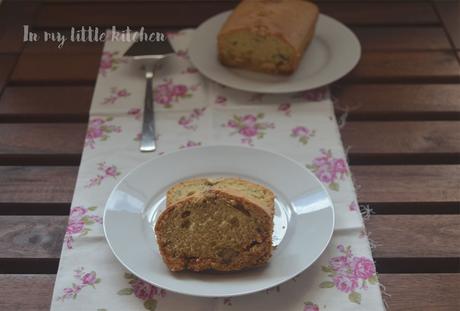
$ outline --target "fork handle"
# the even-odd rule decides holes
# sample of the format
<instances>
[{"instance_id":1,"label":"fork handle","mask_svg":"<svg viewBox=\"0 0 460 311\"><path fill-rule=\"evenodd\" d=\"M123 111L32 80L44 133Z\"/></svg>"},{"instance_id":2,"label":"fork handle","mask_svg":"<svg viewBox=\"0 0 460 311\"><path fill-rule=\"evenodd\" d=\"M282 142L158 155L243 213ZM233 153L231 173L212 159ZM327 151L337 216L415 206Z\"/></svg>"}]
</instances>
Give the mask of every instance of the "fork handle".
<instances>
[{"instance_id":1,"label":"fork handle","mask_svg":"<svg viewBox=\"0 0 460 311\"><path fill-rule=\"evenodd\" d=\"M153 104L154 103L153 96L153 71L146 72L146 91L145 95L144 108L142 129L140 149L143 152L151 152L156 150L155 133L154 109Z\"/></svg>"}]
</instances>

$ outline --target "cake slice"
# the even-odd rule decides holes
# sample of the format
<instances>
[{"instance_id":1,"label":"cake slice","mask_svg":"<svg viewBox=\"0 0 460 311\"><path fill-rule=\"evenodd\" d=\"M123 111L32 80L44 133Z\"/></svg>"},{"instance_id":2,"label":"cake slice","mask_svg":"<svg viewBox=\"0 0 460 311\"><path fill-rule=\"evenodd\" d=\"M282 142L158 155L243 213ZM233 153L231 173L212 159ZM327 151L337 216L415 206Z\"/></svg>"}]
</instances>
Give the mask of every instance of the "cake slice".
<instances>
[{"instance_id":1,"label":"cake slice","mask_svg":"<svg viewBox=\"0 0 460 311\"><path fill-rule=\"evenodd\" d=\"M218 58L223 65L267 73L282 74L291 74L297 69L305 50L313 38L319 11L316 5L310 2L302 0L243 0L235 9L224 24L218 35Z\"/></svg>"},{"instance_id":2,"label":"cake slice","mask_svg":"<svg viewBox=\"0 0 460 311\"><path fill-rule=\"evenodd\" d=\"M174 186L167 192L167 208L160 216L155 226L155 231L160 251L164 261L171 271L191 270L196 271L210 270L223 271L234 271L264 265L271 258L274 208L274 195L270 190L260 185L239 178L226 178L215 180L200 178L185 181Z\"/></svg>"}]
</instances>

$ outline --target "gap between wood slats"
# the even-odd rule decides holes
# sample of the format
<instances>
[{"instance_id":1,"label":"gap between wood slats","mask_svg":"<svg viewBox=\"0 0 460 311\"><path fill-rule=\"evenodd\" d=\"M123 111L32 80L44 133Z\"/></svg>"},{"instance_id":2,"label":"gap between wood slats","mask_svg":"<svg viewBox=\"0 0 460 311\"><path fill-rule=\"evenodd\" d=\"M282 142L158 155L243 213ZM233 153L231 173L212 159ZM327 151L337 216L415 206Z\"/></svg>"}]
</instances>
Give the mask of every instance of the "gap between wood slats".
<instances>
[{"instance_id":1,"label":"gap between wood slats","mask_svg":"<svg viewBox=\"0 0 460 311\"><path fill-rule=\"evenodd\" d=\"M7 215L11 216L16 215L16 216L21 215L35 216L46 215L55 215L68 216L70 211L70 207L71 203L67 203L0 203L0 215Z\"/></svg>"},{"instance_id":2,"label":"gap between wood slats","mask_svg":"<svg viewBox=\"0 0 460 311\"><path fill-rule=\"evenodd\" d=\"M359 202L363 213L370 209L371 215L453 215L460 214L460 202L422 202L412 203L408 202L386 203L377 203ZM48 215L59 215L66 216L69 214L71 202L67 203L0 203L0 215L7 215L11 216L16 215L27 215L31 216Z\"/></svg>"},{"instance_id":3,"label":"gap between wood slats","mask_svg":"<svg viewBox=\"0 0 460 311\"><path fill-rule=\"evenodd\" d=\"M361 166L380 165L384 170L384 166L403 165L449 165L460 164L460 155L448 153L438 153L434 154L387 154L383 155L377 154L348 154L348 163L353 166ZM6 155L0 155L0 166L78 166L81 161L81 153L75 154L46 154L48 153L27 155L10 153Z\"/></svg>"},{"instance_id":4,"label":"gap between wood slats","mask_svg":"<svg viewBox=\"0 0 460 311\"><path fill-rule=\"evenodd\" d=\"M372 215L428 215L460 214L460 202L456 201L448 202L418 202L414 203L406 202L388 202L384 203L359 201L362 213L366 213L369 208ZM1 211L1 204L0 209Z\"/></svg>"},{"instance_id":5,"label":"gap between wood slats","mask_svg":"<svg viewBox=\"0 0 460 311\"><path fill-rule=\"evenodd\" d=\"M450 165L459 164L460 160L458 155L446 154L439 153L435 155L402 155L400 154L388 155L360 154L348 155L348 161L350 165L357 166L381 165L383 170L385 166L402 165ZM59 154L61 155L49 154L31 155L31 156L20 154L10 154L6 155L0 155L0 166L16 166L20 165L25 166L72 166L79 165L81 160L81 154Z\"/></svg>"},{"instance_id":6,"label":"gap between wood slats","mask_svg":"<svg viewBox=\"0 0 460 311\"><path fill-rule=\"evenodd\" d=\"M456 258L382 258L374 257L376 268L379 273L391 274L408 273L421 273L459 273L460 259ZM0 258L0 273L5 274L53 274L57 273L60 258L34 259L36 258L26 259L19 258L7 259Z\"/></svg>"}]
</instances>

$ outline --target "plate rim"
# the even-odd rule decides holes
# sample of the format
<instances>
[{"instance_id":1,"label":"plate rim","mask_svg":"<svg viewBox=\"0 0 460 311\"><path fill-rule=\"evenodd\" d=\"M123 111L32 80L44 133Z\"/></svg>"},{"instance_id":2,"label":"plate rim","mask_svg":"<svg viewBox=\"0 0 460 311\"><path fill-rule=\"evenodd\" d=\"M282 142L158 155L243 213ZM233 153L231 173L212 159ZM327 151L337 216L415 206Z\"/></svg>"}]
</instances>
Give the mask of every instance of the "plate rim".
<instances>
[{"instance_id":1,"label":"plate rim","mask_svg":"<svg viewBox=\"0 0 460 311\"><path fill-rule=\"evenodd\" d=\"M190 61L199 71L203 75L208 79L231 88L243 91L250 92L273 94L282 94L306 91L328 85L342 78L356 67L362 56L362 46L357 36L351 29L341 22L334 18L320 12L318 20L322 18L329 20L345 30L352 36L354 42L353 44L356 49L356 53L354 62L348 69L337 75L332 79L324 79L328 82L315 83L307 87L299 87L286 90L273 88L272 90L268 85L261 92L253 87L246 87L244 81L239 81L241 82L238 86L234 83L227 83L227 81L218 80L213 77L207 72L202 71L200 66L196 66L196 58L194 61L194 53L192 52L195 40L193 38L202 26L209 21L221 15L229 14L234 10L228 10L216 14L203 21L199 26L195 28L190 42L189 49ZM222 64L221 67L225 68ZM315 36L316 38L316 31Z\"/></svg>"},{"instance_id":2,"label":"plate rim","mask_svg":"<svg viewBox=\"0 0 460 311\"><path fill-rule=\"evenodd\" d=\"M233 297L254 294L284 283L313 266L329 246L335 231L335 224L336 220L335 209L335 205L329 192L326 187L311 170L301 165L301 163L285 155L264 148L254 147L246 147L237 145L217 144L213 145L199 146L187 149L181 149L172 151L147 160L140 163L131 169L123 178L119 180L110 192L104 205L103 220L102 225L105 239L113 255L122 266L137 277L147 283L175 293L194 297L213 298L218 298ZM309 174L323 190L330 202L331 220L331 228L327 238L327 242L323 246L320 252L316 255L314 260L307 266L300 271L283 277L280 281L274 282L269 285L265 285L260 288L249 291L242 290L238 292L217 295L185 292L166 286L160 285L156 283L148 281L143 277L135 272L122 260L114 249L107 234L106 225L106 216L109 211L107 206L113 195L120 185L137 170L143 166L160 158L168 157L172 154L181 153L197 150L212 148L223 148L235 148L243 150L256 150L271 154L282 158L294 164Z\"/></svg>"}]
</instances>

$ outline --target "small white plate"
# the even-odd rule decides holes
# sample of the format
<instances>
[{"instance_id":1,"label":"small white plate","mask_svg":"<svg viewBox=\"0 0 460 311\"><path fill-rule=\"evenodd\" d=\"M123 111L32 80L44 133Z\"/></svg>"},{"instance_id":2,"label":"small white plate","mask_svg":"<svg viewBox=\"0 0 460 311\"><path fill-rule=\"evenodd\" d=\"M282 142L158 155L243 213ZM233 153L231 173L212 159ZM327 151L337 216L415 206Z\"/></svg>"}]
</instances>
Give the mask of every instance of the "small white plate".
<instances>
[{"instance_id":1,"label":"small white plate","mask_svg":"<svg viewBox=\"0 0 460 311\"><path fill-rule=\"evenodd\" d=\"M295 276L310 266L323 252L330 240L334 226L334 212L331 199L324 187L311 172L297 163L283 156L263 150L246 147L230 146L210 146L188 149L168 154L144 163L125 176L112 192L106 204L103 224L106 237L110 247L118 260L130 271L142 279L164 289L184 294L208 297L219 297L234 296L252 293L275 286ZM181 180L200 176L237 176L263 184L273 190L276 195L275 227L272 244L276 246L270 262L266 267L231 273L201 273L185 272L173 273L169 271L160 256L153 228L158 216L165 208L165 194L168 188Z\"/></svg>"},{"instance_id":2,"label":"small white plate","mask_svg":"<svg viewBox=\"0 0 460 311\"><path fill-rule=\"evenodd\" d=\"M233 88L247 91L265 93L284 93L308 90L328 84L339 79L352 70L359 60L361 55L361 46L355 34L341 23L330 17L320 14L316 27L315 36L306 51L298 68L294 74L287 76L270 75L225 67L218 61L217 52L217 35L223 24L232 11L217 14L203 23L194 32L189 51L190 58L195 67L206 77L219 83Z\"/></svg>"}]
</instances>

